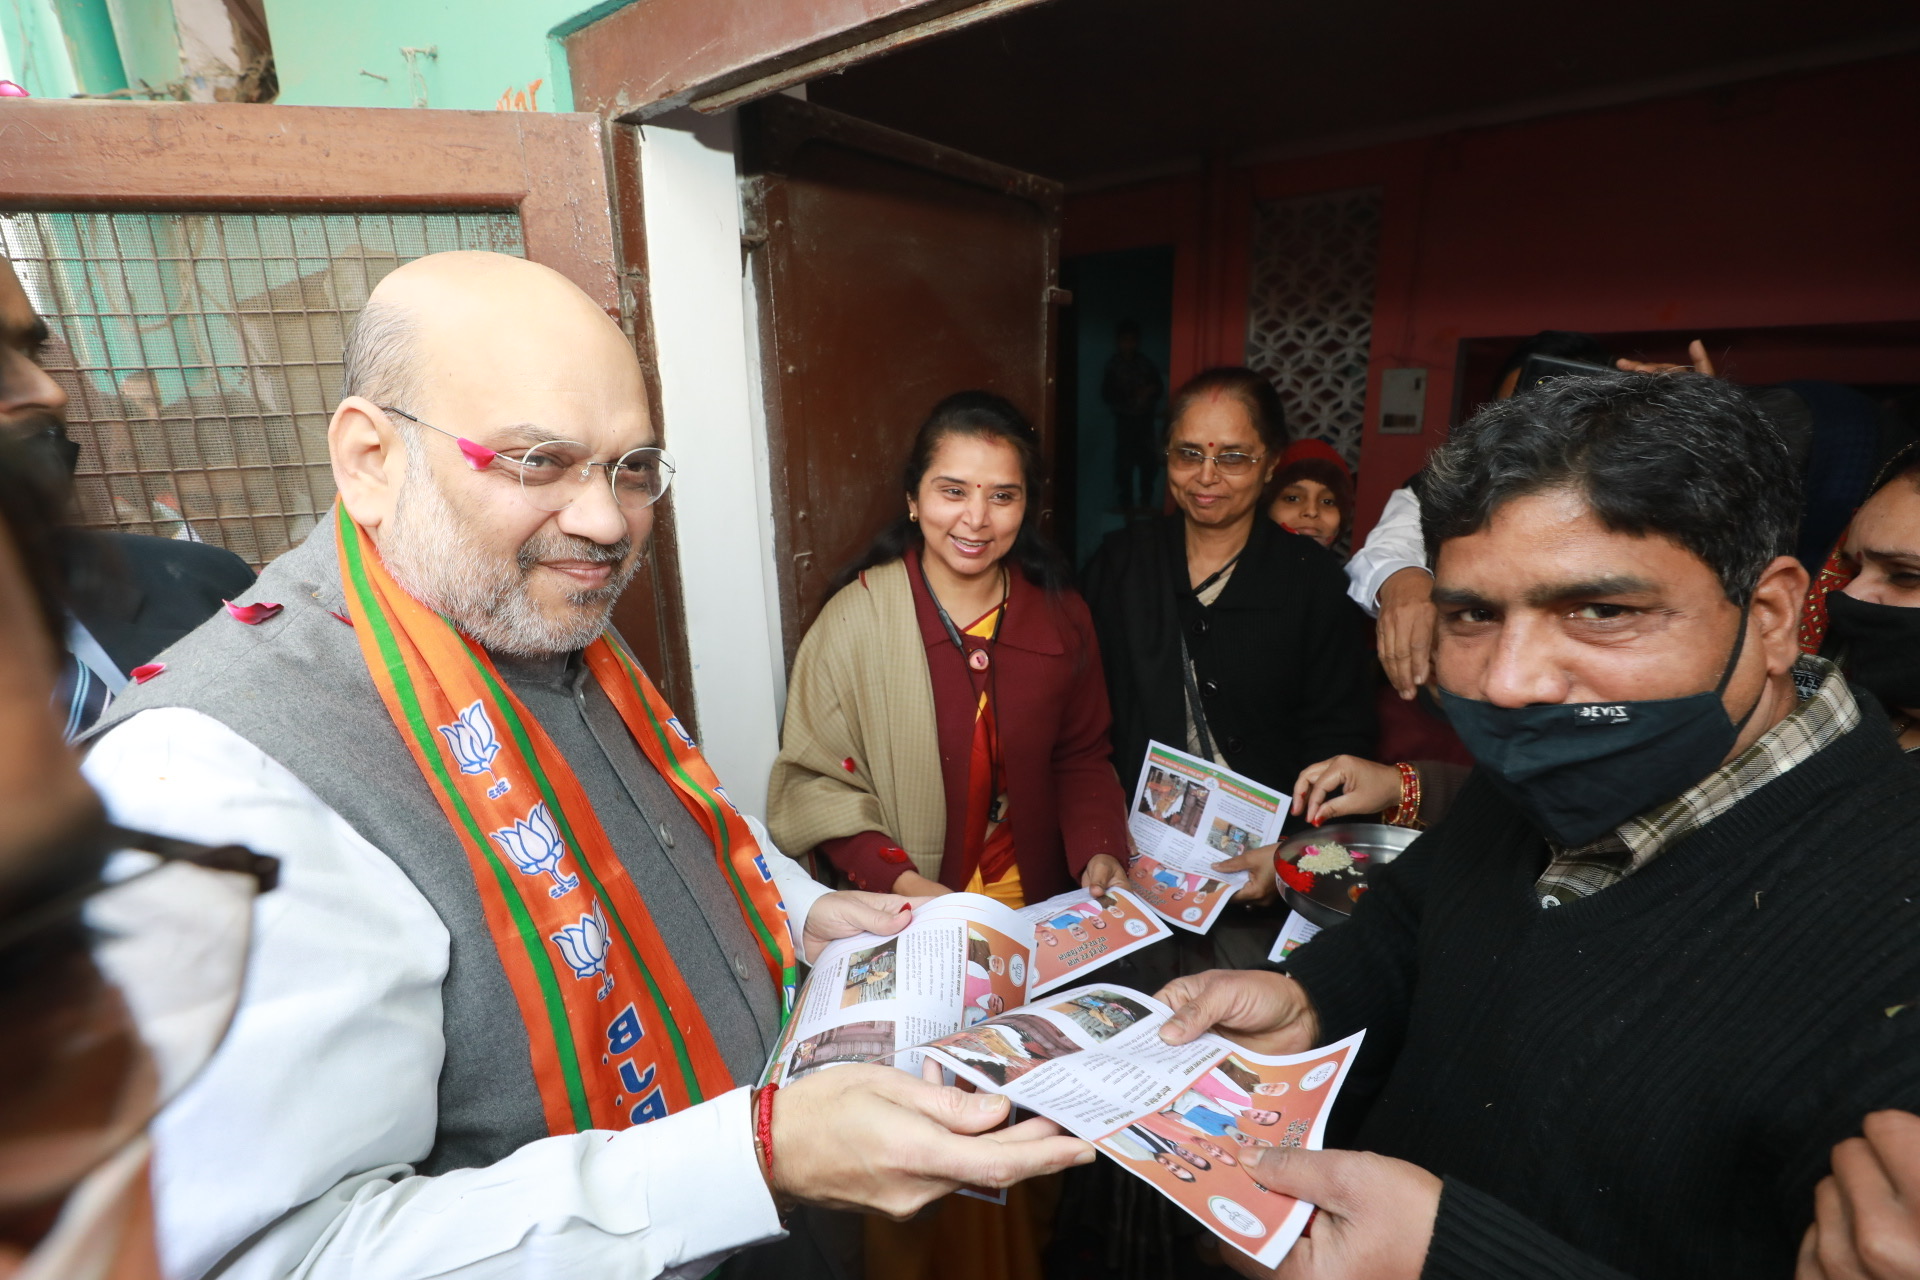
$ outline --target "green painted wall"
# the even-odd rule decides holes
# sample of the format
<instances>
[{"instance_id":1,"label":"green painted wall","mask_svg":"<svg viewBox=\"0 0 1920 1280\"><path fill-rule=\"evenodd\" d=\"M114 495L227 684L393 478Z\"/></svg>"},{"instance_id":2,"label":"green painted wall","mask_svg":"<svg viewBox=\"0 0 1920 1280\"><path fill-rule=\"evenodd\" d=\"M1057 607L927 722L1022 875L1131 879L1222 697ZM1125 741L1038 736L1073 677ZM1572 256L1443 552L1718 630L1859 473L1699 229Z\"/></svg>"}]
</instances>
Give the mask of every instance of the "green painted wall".
<instances>
[{"instance_id":1,"label":"green painted wall","mask_svg":"<svg viewBox=\"0 0 1920 1280\"><path fill-rule=\"evenodd\" d=\"M66 97L75 92L77 87L63 34L50 0L0 0L0 52L4 52L4 68L0 74L17 82L35 97Z\"/></svg>"},{"instance_id":2,"label":"green painted wall","mask_svg":"<svg viewBox=\"0 0 1920 1280\"><path fill-rule=\"evenodd\" d=\"M422 99L434 108L491 109L502 105L503 96L528 93L534 81L542 82L525 104L543 110L572 109L563 66L549 32L593 11L581 0L283 0L267 0L267 13L281 90L279 102L299 105L414 106ZM434 55L415 54L410 63L403 48L434 48Z\"/></svg>"},{"instance_id":3,"label":"green painted wall","mask_svg":"<svg viewBox=\"0 0 1920 1280\"><path fill-rule=\"evenodd\" d=\"M128 83L107 0L54 0L53 7L58 14L75 77L82 92L102 94L128 88Z\"/></svg>"},{"instance_id":4,"label":"green painted wall","mask_svg":"<svg viewBox=\"0 0 1920 1280\"><path fill-rule=\"evenodd\" d=\"M133 82L142 81L157 90L181 78L182 70L178 34L171 0L106 0L118 41L125 74Z\"/></svg>"}]
</instances>

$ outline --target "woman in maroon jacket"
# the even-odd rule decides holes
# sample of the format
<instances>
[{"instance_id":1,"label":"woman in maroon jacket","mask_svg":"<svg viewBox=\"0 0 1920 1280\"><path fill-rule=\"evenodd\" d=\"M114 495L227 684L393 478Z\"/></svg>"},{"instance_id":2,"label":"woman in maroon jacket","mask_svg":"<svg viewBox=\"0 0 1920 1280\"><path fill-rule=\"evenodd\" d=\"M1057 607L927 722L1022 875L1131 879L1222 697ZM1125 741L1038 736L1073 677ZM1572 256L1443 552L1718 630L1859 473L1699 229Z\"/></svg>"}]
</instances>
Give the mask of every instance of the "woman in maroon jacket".
<instances>
[{"instance_id":1,"label":"woman in maroon jacket","mask_svg":"<svg viewBox=\"0 0 1920 1280\"><path fill-rule=\"evenodd\" d=\"M1081 885L1095 890L1124 881L1127 850L1125 799L1109 761L1109 715L1098 648L1086 606L1065 584L1065 570L1036 530L1037 455L1033 430L1005 399L966 391L943 400L917 434L903 478L906 510L849 570L799 650L791 683L781 752L771 779L767 821L778 844L794 852L816 848L859 887L916 895L970 889L1019 907Z\"/></svg>"}]
</instances>

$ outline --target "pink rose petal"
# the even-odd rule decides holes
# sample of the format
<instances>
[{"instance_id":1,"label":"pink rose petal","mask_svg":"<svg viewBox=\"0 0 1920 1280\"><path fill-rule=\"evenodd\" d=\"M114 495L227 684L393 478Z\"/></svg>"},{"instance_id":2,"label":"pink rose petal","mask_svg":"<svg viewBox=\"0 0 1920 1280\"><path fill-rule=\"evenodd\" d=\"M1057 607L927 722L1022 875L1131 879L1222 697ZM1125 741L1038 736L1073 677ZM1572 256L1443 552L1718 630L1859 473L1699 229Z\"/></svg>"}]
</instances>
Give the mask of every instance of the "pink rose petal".
<instances>
[{"instance_id":1,"label":"pink rose petal","mask_svg":"<svg viewBox=\"0 0 1920 1280\"><path fill-rule=\"evenodd\" d=\"M0 97L8 97L25 98L30 96L29 92L22 86L11 80L0 79Z\"/></svg>"},{"instance_id":2,"label":"pink rose petal","mask_svg":"<svg viewBox=\"0 0 1920 1280\"><path fill-rule=\"evenodd\" d=\"M246 625L258 625L276 616L283 610L284 606L278 603L257 602L243 605L228 601L223 601L227 610L232 617Z\"/></svg>"},{"instance_id":3,"label":"pink rose petal","mask_svg":"<svg viewBox=\"0 0 1920 1280\"><path fill-rule=\"evenodd\" d=\"M148 663L133 668L129 674L132 681L137 685L146 683L167 669L165 663Z\"/></svg>"},{"instance_id":4,"label":"pink rose petal","mask_svg":"<svg viewBox=\"0 0 1920 1280\"><path fill-rule=\"evenodd\" d=\"M459 449L472 468L477 471L486 469L497 456L497 451L488 448L465 438L456 438Z\"/></svg>"}]
</instances>

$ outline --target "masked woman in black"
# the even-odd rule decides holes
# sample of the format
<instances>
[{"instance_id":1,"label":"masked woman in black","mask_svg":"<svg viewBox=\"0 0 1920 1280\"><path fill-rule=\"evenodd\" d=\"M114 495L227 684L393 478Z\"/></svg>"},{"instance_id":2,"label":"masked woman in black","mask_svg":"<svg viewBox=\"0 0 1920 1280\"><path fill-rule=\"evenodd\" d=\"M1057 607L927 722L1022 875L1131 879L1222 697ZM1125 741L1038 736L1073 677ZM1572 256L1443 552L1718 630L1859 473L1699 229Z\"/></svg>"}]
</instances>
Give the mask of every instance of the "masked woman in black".
<instances>
[{"instance_id":1,"label":"masked woman in black","mask_svg":"<svg viewBox=\"0 0 1920 1280\"><path fill-rule=\"evenodd\" d=\"M1809 591L1801 623L1801 648L1837 660L1852 684L1865 688L1883 705L1901 745L1909 754L1920 750L1920 443L1902 449L1882 470L1872 492L1855 515Z\"/></svg>"},{"instance_id":2,"label":"masked woman in black","mask_svg":"<svg viewBox=\"0 0 1920 1280\"><path fill-rule=\"evenodd\" d=\"M1286 793L1306 764L1344 753L1366 756L1375 738L1373 658L1362 612L1347 598L1345 573L1330 551L1263 518L1259 499L1288 442L1283 411L1271 383L1249 368L1204 371L1175 393L1169 408L1168 487L1178 511L1130 525L1109 537L1086 568L1084 592L1099 639L1113 717L1114 765L1131 790L1150 740L1189 750ZM1241 896L1262 899L1272 894L1271 847L1234 859L1256 875ZM1217 962L1258 961L1277 926L1253 931L1260 955L1232 955L1230 916L1213 930Z\"/></svg>"}]
</instances>

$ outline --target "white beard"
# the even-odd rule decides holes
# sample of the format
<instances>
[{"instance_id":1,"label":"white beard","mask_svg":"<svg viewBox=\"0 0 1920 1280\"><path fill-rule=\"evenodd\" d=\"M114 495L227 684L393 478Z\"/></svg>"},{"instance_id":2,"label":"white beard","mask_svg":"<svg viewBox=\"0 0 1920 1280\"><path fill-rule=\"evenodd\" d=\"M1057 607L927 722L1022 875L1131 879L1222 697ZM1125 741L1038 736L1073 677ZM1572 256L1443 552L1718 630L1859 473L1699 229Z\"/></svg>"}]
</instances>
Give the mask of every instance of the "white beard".
<instances>
[{"instance_id":1,"label":"white beard","mask_svg":"<svg viewBox=\"0 0 1920 1280\"><path fill-rule=\"evenodd\" d=\"M407 474L396 501L393 518L379 549L384 565L404 590L491 652L526 658L546 657L582 649L606 628L614 605L640 565L625 540L611 547L562 534L537 534L522 546L514 559L503 561L485 550L467 523L453 510L419 458L410 456ZM541 559L562 558L616 562L612 577L605 585L567 594L573 608L558 614L543 611L531 598L527 581Z\"/></svg>"}]
</instances>

